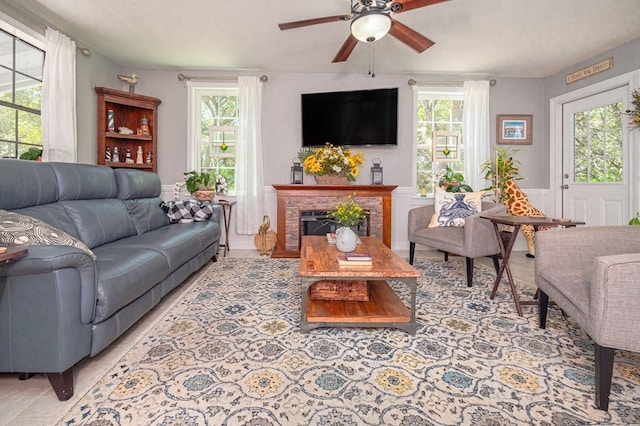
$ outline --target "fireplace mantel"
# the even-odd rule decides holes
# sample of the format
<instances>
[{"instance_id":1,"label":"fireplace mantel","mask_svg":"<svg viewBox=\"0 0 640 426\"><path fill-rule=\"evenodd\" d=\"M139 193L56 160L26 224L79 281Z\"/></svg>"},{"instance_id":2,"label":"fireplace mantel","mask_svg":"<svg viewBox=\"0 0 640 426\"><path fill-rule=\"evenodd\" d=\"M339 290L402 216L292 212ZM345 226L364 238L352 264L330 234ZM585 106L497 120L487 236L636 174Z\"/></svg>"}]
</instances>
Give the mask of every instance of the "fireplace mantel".
<instances>
[{"instance_id":1,"label":"fireplace mantel","mask_svg":"<svg viewBox=\"0 0 640 426\"><path fill-rule=\"evenodd\" d=\"M381 239L384 244L391 248L391 193L398 185L311 185L289 184L272 184L277 192L277 243L271 257L299 257L300 223L300 210L327 210L333 208L337 203L345 201L346 197L355 193L355 199L362 207L370 211L370 235Z\"/></svg>"}]
</instances>

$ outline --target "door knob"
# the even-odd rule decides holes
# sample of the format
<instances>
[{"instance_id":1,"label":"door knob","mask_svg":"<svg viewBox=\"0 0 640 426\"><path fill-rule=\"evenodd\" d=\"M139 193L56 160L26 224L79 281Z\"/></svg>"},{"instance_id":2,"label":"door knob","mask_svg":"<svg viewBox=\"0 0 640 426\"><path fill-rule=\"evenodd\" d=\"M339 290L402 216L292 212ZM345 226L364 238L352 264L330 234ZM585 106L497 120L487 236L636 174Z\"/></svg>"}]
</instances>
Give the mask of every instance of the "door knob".
<instances>
[{"instance_id":1,"label":"door knob","mask_svg":"<svg viewBox=\"0 0 640 426\"><path fill-rule=\"evenodd\" d=\"M565 184L561 186L561 189L569 189L569 185L567 184Z\"/></svg>"}]
</instances>

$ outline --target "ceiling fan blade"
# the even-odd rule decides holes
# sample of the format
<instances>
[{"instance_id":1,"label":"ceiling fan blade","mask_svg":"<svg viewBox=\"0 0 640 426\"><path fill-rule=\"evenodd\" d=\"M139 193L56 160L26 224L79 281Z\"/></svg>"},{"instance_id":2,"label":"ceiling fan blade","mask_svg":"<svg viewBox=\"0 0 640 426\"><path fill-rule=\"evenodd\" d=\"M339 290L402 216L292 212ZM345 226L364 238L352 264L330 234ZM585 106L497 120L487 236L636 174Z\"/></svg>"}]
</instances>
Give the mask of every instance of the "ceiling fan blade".
<instances>
[{"instance_id":1,"label":"ceiling fan blade","mask_svg":"<svg viewBox=\"0 0 640 426\"><path fill-rule=\"evenodd\" d=\"M414 9L428 6L439 3L444 2L450 0L396 0L391 3L390 8L392 14L403 12Z\"/></svg>"},{"instance_id":2,"label":"ceiling fan blade","mask_svg":"<svg viewBox=\"0 0 640 426\"><path fill-rule=\"evenodd\" d=\"M347 60L350 55L357 44L358 40L350 33L349 36L340 49L332 61L333 63L338 62L343 62Z\"/></svg>"},{"instance_id":3,"label":"ceiling fan blade","mask_svg":"<svg viewBox=\"0 0 640 426\"><path fill-rule=\"evenodd\" d=\"M399 22L392 19L392 25L389 34L396 38L419 53L434 45L435 43L414 30Z\"/></svg>"},{"instance_id":4,"label":"ceiling fan blade","mask_svg":"<svg viewBox=\"0 0 640 426\"><path fill-rule=\"evenodd\" d=\"M331 16L327 17L310 19L278 24L279 28L283 30L293 29L307 26L338 21L348 21L353 17L350 15L338 15L336 16Z\"/></svg>"}]
</instances>

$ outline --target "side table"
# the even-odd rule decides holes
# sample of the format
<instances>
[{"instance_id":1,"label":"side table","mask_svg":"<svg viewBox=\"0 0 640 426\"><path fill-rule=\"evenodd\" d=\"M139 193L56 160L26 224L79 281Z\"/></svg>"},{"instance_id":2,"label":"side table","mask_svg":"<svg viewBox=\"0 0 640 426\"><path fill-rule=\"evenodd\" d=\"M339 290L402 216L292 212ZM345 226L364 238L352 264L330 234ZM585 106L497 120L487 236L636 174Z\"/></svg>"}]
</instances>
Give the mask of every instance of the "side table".
<instances>
[{"instance_id":1,"label":"side table","mask_svg":"<svg viewBox=\"0 0 640 426\"><path fill-rule=\"evenodd\" d=\"M23 247L0 247L0 249L6 248L6 251L0 250L0 266L0 270L3 265L13 262L16 259L28 255L28 249Z\"/></svg>"},{"instance_id":2,"label":"side table","mask_svg":"<svg viewBox=\"0 0 640 426\"><path fill-rule=\"evenodd\" d=\"M555 227L559 226L566 227L574 227L578 225L584 225L585 222L562 219L556 219L536 217L504 215L506 216L487 216L481 215L481 217L492 222L501 252L502 260L490 297L493 301L505 269L518 315L523 317L522 305L536 305L537 301L533 300L521 301L518 296L508 261L514 244L522 225L531 225L537 233L539 227ZM513 227L513 231L505 248L499 227L499 225L509 225Z\"/></svg>"},{"instance_id":3,"label":"side table","mask_svg":"<svg viewBox=\"0 0 640 426\"><path fill-rule=\"evenodd\" d=\"M224 247L223 257L226 257L228 249L230 251L229 238L229 229L233 206L237 203L235 200L218 199L215 202L220 205L221 205L223 214L223 224L225 236L224 244L220 244L220 247Z\"/></svg>"}]
</instances>

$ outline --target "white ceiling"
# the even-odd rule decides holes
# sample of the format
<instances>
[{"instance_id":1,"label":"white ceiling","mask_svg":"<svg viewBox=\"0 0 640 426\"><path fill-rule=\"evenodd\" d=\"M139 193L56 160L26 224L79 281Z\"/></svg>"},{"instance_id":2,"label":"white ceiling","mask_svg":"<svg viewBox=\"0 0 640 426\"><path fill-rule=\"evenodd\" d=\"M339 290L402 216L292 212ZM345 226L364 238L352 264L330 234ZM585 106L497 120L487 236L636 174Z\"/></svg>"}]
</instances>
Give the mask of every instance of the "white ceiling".
<instances>
[{"instance_id":1,"label":"white ceiling","mask_svg":"<svg viewBox=\"0 0 640 426\"><path fill-rule=\"evenodd\" d=\"M349 34L349 22L335 22L284 31L279 30L277 23L349 13L350 0L82 0L6 0L21 8L26 8L41 21L50 23L75 39L79 46L86 46L112 60L124 69L253 70L295 72L367 73L369 67L369 50L366 43L359 43L347 62L332 65L331 61ZM419 54L389 35L375 43L374 60L376 74L389 73L451 74L523 77L545 77L640 36L640 0L451 0L446 2L394 15L396 19L434 41L436 45Z\"/></svg>"}]
</instances>

